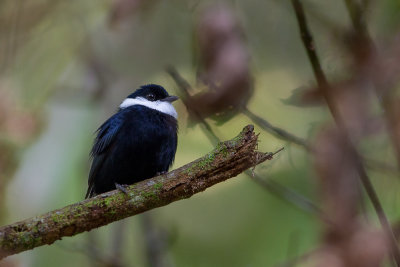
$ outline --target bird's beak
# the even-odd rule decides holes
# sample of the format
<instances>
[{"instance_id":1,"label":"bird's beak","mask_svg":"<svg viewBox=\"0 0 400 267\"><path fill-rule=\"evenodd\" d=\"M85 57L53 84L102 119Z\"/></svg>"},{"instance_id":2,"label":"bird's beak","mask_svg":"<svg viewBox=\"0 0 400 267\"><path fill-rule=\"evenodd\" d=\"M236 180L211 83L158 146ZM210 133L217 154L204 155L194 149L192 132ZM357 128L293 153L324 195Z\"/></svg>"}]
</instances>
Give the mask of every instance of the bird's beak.
<instances>
[{"instance_id":1,"label":"bird's beak","mask_svg":"<svg viewBox=\"0 0 400 267\"><path fill-rule=\"evenodd\" d=\"M179 99L179 97L175 96L169 96L161 100L164 101L171 103Z\"/></svg>"}]
</instances>

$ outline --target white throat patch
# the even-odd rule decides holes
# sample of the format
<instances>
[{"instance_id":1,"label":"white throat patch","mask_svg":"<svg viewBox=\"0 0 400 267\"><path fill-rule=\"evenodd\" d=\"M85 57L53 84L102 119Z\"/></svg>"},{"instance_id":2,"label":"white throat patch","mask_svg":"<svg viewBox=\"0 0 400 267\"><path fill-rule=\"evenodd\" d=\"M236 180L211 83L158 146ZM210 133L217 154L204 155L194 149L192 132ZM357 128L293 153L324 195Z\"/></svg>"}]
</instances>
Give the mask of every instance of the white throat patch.
<instances>
[{"instance_id":1,"label":"white throat patch","mask_svg":"<svg viewBox=\"0 0 400 267\"><path fill-rule=\"evenodd\" d=\"M137 97L133 99L131 98L127 98L121 103L120 108L122 109L135 105L141 105L161 112L168 115L173 116L176 120L177 118L177 113L172 104L168 102L164 101L150 101L144 98L140 97Z\"/></svg>"}]
</instances>

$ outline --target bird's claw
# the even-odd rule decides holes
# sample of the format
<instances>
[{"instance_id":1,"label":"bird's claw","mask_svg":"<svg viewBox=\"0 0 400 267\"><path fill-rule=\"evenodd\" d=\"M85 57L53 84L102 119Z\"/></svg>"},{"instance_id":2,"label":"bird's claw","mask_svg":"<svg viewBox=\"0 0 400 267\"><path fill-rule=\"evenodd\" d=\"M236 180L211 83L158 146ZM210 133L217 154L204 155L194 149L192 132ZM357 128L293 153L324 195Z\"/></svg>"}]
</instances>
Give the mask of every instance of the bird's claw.
<instances>
[{"instance_id":1,"label":"bird's claw","mask_svg":"<svg viewBox=\"0 0 400 267\"><path fill-rule=\"evenodd\" d=\"M167 171L160 171L162 172L158 172L157 171L156 176L162 175L167 173Z\"/></svg>"},{"instance_id":2,"label":"bird's claw","mask_svg":"<svg viewBox=\"0 0 400 267\"><path fill-rule=\"evenodd\" d=\"M127 187L130 185L125 184L121 184L115 183L115 185L116 189L120 190L122 192L127 195L128 195L128 192Z\"/></svg>"}]
</instances>

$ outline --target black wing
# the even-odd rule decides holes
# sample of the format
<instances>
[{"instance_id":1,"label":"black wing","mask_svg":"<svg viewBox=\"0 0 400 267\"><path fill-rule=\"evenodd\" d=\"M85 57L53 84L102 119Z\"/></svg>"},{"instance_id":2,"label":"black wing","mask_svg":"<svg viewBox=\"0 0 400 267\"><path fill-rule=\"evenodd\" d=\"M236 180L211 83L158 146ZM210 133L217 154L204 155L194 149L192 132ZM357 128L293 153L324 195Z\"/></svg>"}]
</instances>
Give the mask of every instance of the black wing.
<instances>
[{"instance_id":1,"label":"black wing","mask_svg":"<svg viewBox=\"0 0 400 267\"><path fill-rule=\"evenodd\" d=\"M168 127L168 131L167 138L164 138L162 143L160 146L161 148L158 165L161 169L160 171L165 172L167 172L170 166L173 164L177 147L177 131L176 122L175 122L168 124L172 127Z\"/></svg>"},{"instance_id":2,"label":"black wing","mask_svg":"<svg viewBox=\"0 0 400 267\"><path fill-rule=\"evenodd\" d=\"M109 149L112 145L123 123L122 113L117 113L101 125L97 131L97 135L95 139L93 147L90 153L93 159L89 175L88 184L88 189L85 198L91 197L95 195L94 184L95 178L103 163L107 156Z\"/></svg>"}]
</instances>

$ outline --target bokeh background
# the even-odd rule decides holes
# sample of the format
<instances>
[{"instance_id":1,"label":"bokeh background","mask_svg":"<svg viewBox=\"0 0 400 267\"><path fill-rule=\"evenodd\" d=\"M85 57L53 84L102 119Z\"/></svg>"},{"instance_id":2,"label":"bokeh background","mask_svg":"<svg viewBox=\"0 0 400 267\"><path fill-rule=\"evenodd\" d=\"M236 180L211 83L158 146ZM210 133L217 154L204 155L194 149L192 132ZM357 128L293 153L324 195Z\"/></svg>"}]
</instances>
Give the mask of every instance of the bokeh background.
<instances>
[{"instance_id":1,"label":"bokeh background","mask_svg":"<svg viewBox=\"0 0 400 267\"><path fill-rule=\"evenodd\" d=\"M162 85L172 94L181 94L180 89L165 69L172 65L193 87L192 95L199 94L200 110L208 109L201 106L201 92L210 87L210 73L224 72L218 78L232 75L222 62L221 69L213 65L216 48L206 46L213 42L213 25L229 28L239 53L239 73L243 75L245 90L237 92L229 86L223 90L222 102L229 96L235 96L239 111L234 109L229 115L215 118L204 112L204 119L222 141L236 136L244 126L255 122L239 110L244 107L276 126L304 140L312 140L321 127L332 122L329 110L318 101L309 103L303 89L316 87L316 82L299 33L296 17L290 1L225 1L221 7L213 1L107 0L65 1L51 0L6 0L0 2L0 225L7 224L80 201L84 198L90 164L89 153L96 128L113 113L124 98L142 84L153 83ZM301 146L272 134L255 124L256 132L260 133L259 150L264 152L286 149L254 170L265 181L275 182L286 189L274 191L243 174L185 200L70 238L7 258L0 266L278 266L302 258L299 266L311 266L307 260L302 257L322 244L325 225L308 201L321 207L321 192L318 188L314 164L309 152ZM352 27L346 1L330 0L304 0L303 4L324 71L333 83L352 77L355 63L347 46ZM379 168L371 168L368 172L390 223L400 219L400 182L392 145L378 122L375 130L360 142L361 151L380 162ZM201 124L189 113L181 100L174 104L179 114L179 144L173 169L179 167L207 153L214 147ZM399 34L400 5L397 0L363 1L367 27L378 48L384 50ZM365 196L360 213L370 224L379 228L378 219ZM379 101L375 99L371 104L374 115L380 116ZM212 25L200 26L210 20ZM217 36L225 38L217 29ZM211 11L221 9L220 13Z\"/></svg>"}]
</instances>

